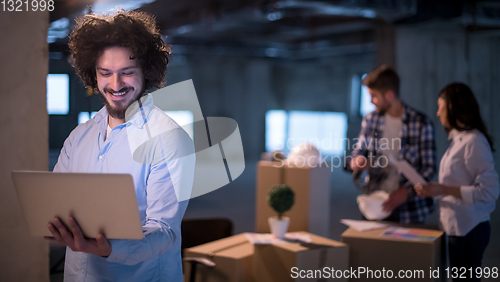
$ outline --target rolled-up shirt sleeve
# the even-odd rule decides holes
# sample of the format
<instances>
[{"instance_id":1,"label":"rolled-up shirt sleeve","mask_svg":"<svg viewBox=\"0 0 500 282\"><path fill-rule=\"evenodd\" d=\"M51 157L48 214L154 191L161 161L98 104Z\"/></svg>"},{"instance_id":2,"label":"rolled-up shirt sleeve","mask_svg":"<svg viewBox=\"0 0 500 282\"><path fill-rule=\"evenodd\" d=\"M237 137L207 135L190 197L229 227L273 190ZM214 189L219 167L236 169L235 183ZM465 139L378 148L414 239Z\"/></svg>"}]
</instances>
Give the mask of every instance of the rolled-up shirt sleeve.
<instances>
[{"instance_id":1,"label":"rolled-up shirt sleeve","mask_svg":"<svg viewBox=\"0 0 500 282\"><path fill-rule=\"evenodd\" d=\"M488 203L495 202L499 195L499 182L498 175L494 168L494 162L489 143L484 136L477 136L472 140L474 141L466 145L464 156L466 169L474 178L474 182L469 185L464 185L460 187L463 204L484 203Z\"/></svg>"}]
</instances>

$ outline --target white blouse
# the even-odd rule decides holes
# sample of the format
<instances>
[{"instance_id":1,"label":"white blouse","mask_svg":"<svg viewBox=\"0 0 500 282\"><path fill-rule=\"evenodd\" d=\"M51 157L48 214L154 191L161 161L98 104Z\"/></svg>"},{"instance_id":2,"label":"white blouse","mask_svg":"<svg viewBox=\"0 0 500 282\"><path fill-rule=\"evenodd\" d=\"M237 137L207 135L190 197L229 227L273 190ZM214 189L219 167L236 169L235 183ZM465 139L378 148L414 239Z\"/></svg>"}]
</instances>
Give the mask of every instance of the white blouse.
<instances>
[{"instance_id":1,"label":"white blouse","mask_svg":"<svg viewBox=\"0 0 500 282\"><path fill-rule=\"evenodd\" d=\"M439 215L441 227L448 235L457 236L464 236L481 222L489 220L489 215L495 208L495 202L499 195L499 182L498 175L494 168L494 163L490 146L485 136L479 130L463 131L452 130L449 135L452 142L441 160L439 175L439 182L446 185L459 186L461 190L462 200L449 195L441 198L439 205Z\"/></svg>"}]
</instances>

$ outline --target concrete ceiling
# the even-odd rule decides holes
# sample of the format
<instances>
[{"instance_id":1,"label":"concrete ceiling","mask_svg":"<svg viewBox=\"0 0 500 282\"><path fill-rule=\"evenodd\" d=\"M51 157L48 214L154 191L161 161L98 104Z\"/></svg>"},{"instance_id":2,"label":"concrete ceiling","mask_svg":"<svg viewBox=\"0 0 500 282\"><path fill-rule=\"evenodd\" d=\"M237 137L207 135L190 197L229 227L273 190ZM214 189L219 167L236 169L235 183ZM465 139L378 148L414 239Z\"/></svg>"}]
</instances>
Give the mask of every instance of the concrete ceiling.
<instances>
[{"instance_id":1,"label":"concrete ceiling","mask_svg":"<svg viewBox=\"0 0 500 282\"><path fill-rule=\"evenodd\" d=\"M56 10L50 14L50 19L54 26L58 27L62 39L54 39L54 43L50 44L51 51L64 50L65 39L63 30L70 30L75 17L91 11L100 12L99 10L120 5L126 9L139 9L155 15L162 34L168 35L167 42L173 45L176 52L185 53L198 53L274 57L279 58L307 59L328 56L373 52L377 25L381 23L412 24L436 18L453 19L470 30L500 28L500 4L496 1L411 0L332 0L328 1L288 0L284 1L256 0L143 0L139 1L115 0L96 1L92 0L56 0ZM63 24L56 25L66 18Z\"/></svg>"}]
</instances>

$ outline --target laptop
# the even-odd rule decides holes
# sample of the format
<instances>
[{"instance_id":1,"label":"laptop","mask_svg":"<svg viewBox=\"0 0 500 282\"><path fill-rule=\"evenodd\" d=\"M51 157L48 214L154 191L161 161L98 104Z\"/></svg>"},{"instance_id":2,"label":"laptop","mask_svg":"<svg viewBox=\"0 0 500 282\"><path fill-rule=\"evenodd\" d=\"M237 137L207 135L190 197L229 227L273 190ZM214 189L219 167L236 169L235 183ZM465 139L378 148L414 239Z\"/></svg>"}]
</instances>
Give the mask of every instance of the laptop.
<instances>
[{"instance_id":1,"label":"laptop","mask_svg":"<svg viewBox=\"0 0 500 282\"><path fill-rule=\"evenodd\" d=\"M70 215L76 220L86 238L94 238L101 232L107 239L143 239L143 234L136 195L132 176L128 174L74 173L39 172L33 171L12 171L12 177L27 226L31 235L36 236L53 236L47 226L57 215L68 228L68 220Z\"/></svg>"}]
</instances>

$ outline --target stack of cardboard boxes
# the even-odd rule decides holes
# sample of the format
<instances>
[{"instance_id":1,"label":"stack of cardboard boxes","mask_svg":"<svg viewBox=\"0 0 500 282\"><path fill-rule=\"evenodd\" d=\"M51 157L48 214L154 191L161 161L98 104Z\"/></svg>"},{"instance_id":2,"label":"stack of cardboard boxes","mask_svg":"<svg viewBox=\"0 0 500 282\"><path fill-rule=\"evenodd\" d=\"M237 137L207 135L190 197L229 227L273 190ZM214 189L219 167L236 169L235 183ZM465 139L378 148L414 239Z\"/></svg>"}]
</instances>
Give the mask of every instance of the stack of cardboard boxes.
<instances>
[{"instance_id":1,"label":"stack of cardboard boxes","mask_svg":"<svg viewBox=\"0 0 500 282\"><path fill-rule=\"evenodd\" d=\"M302 281L301 277L306 278L308 273L314 272L325 267L344 270L348 268L349 252L346 244L305 232L300 233L310 236L311 242L284 241L270 244L254 245L247 240L245 233L191 248L185 250L185 257L194 257L207 258L216 263L216 268L209 268L202 266L197 267L195 281L214 282L226 281L231 282L248 282L253 281L268 282ZM190 274L190 264L185 264L185 273ZM189 281L189 275L185 275L185 282ZM335 281L348 281L342 279L338 279Z\"/></svg>"},{"instance_id":2,"label":"stack of cardboard boxes","mask_svg":"<svg viewBox=\"0 0 500 282\"><path fill-rule=\"evenodd\" d=\"M388 238L381 236L389 229L387 228L364 231L357 231L352 228L348 228L342 235L342 242L346 243L350 249L350 255L349 264L351 268L366 272L357 277L356 281L365 281L375 279L382 279L383 277L378 278L373 275L382 273L373 271L377 270L384 271L388 274L392 273L394 277L386 279L391 281L397 277L403 276L406 278L400 280L437 281L445 281L442 271L445 264L445 260L444 239L443 232L432 232L437 234L428 240ZM416 230L427 231L420 229L412 229Z\"/></svg>"},{"instance_id":3,"label":"stack of cardboard boxes","mask_svg":"<svg viewBox=\"0 0 500 282\"><path fill-rule=\"evenodd\" d=\"M256 232L261 233L270 233L268 221L268 217L276 216L276 212L271 209L267 201L267 195L271 187L280 184L286 184L295 192L295 203L290 211L284 214L290 218L289 232L301 231L307 231L325 237L329 237L330 227L329 223L330 205L330 170L326 167L310 167L306 166L298 167L294 167L286 165L282 162L260 161L257 166L256 211Z\"/></svg>"},{"instance_id":4,"label":"stack of cardboard boxes","mask_svg":"<svg viewBox=\"0 0 500 282\"><path fill-rule=\"evenodd\" d=\"M305 235L310 235L311 243L291 241L274 242L270 244L253 244L248 241L245 233L237 235L188 249L184 252L186 257L199 257L211 259L217 264L215 268L198 267L195 281L216 282L226 281L245 282L327 281L373 281L373 279L396 281L408 280L429 281L445 281L443 270L444 261L443 238L442 233L433 240L429 241L421 241L387 238L381 236L388 228L360 232L350 228L342 234L342 242L336 241L305 232L299 232ZM190 274L190 265L185 265L185 273ZM184 275L187 282L189 275Z\"/></svg>"},{"instance_id":5,"label":"stack of cardboard boxes","mask_svg":"<svg viewBox=\"0 0 500 282\"><path fill-rule=\"evenodd\" d=\"M424 271L424 276L416 279L420 281L437 281L444 278L433 278L430 274L443 264L442 233L431 241L414 241L380 237L388 229L382 229L360 232L350 228L342 234L342 243L329 239L329 220L330 208L329 204L330 172L327 167L289 167L280 162L260 161L257 168L256 231L260 233L269 233L268 218L276 215L267 202L267 194L270 188L278 184L287 184L295 193L295 204L289 212L284 214L290 218L289 232L303 231L300 234L307 235L312 239L309 243L286 240L269 244L251 244L244 233L185 250L185 257L200 257L212 259L216 264L215 268L198 267L195 281L213 282L217 281L244 282L250 281L267 282L304 281L358 281L371 280L368 274L359 275L359 271L392 270L396 276L401 271ZM187 282L191 267L186 263L184 273Z\"/></svg>"}]
</instances>

